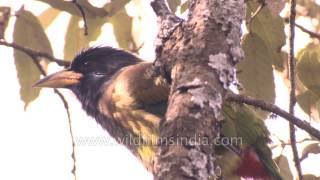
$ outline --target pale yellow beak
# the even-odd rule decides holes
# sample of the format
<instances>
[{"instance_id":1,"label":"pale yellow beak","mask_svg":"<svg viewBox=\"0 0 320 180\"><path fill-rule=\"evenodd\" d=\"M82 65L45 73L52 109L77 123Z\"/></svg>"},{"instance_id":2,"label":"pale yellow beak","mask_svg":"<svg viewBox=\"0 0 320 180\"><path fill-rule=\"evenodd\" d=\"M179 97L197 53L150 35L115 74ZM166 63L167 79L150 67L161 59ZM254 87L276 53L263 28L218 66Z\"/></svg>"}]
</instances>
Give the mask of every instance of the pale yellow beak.
<instances>
[{"instance_id":1,"label":"pale yellow beak","mask_svg":"<svg viewBox=\"0 0 320 180\"><path fill-rule=\"evenodd\" d=\"M38 81L32 86L35 87L39 87L58 88L63 88L68 87L72 85L78 84L83 76L81 73L79 73L69 70L63 70L50 75L49 75Z\"/></svg>"}]
</instances>

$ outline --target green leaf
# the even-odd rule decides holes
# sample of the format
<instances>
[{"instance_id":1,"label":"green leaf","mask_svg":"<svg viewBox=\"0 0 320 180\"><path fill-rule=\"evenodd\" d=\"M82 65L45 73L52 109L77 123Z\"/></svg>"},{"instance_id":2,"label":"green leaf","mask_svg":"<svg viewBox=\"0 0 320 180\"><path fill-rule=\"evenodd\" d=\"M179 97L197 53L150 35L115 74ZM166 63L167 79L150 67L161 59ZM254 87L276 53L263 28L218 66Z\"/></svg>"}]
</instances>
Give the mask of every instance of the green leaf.
<instances>
[{"instance_id":1,"label":"green leaf","mask_svg":"<svg viewBox=\"0 0 320 180\"><path fill-rule=\"evenodd\" d=\"M66 34L65 39L64 55L64 59L68 60L72 60L76 53L77 53L81 50L88 47L89 46L89 42L92 41L96 40L97 38L101 33L101 29L102 25L106 22L106 18L104 18L88 19L87 23L88 29L88 34L86 37L84 34L84 29L79 27L79 24L82 20L82 18L77 16L72 16L69 23Z\"/></svg>"},{"instance_id":2,"label":"green leaf","mask_svg":"<svg viewBox=\"0 0 320 180\"><path fill-rule=\"evenodd\" d=\"M278 0L274 1L269 1L267 2L267 6L271 12L272 14L277 15L284 9L286 2L285 0Z\"/></svg>"},{"instance_id":3,"label":"green leaf","mask_svg":"<svg viewBox=\"0 0 320 180\"><path fill-rule=\"evenodd\" d=\"M14 27L13 38L14 42L25 47L52 54L52 51L50 43L39 21L31 12L20 10L19 15L15 23ZM18 50L14 50L15 66L16 66L18 79L21 87L20 90L20 95L25 104L25 110L29 103L38 97L40 90L36 88L32 88L33 83L40 79L40 73L33 61L34 60L24 53ZM44 66L46 69L46 61L44 61Z\"/></svg>"},{"instance_id":4,"label":"green leaf","mask_svg":"<svg viewBox=\"0 0 320 180\"><path fill-rule=\"evenodd\" d=\"M84 30L78 26L82 18L77 16L72 16L68 25L66 34L65 38L64 55L64 59L71 61L77 52L78 52L84 48L86 48L89 46L89 42L86 36L84 36Z\"/></svg>"},{"instance_id":5,"label":"green leaf","mask_svg":"<svg viewBox=\"0 0 320 180\"><path fill-rule=\"evenodd\" d=\"M316 143L314 143L310 144L303 149L301 159L303 159L307 158L310 153L317 154L319 154L320 152L320 147L318 142Z\"/></svg>"},{"instance_id":6,"label":"green leaf","mask_svg":"<svg viewBox=\"0 0 320 180\"><path fill-rule=\"evenodd\" d=\"M46 29L56 18L60 13L60 11L56 9L52 8L48 8L48 9L41 13L38 17L39 20L43 28Z\"/></svg>"},{"instance_id":7,"label":"green leaf","mask_svg":"<svg viewBox=\"0 0 320 180\"><path fill-rule=\"evenodd\" d=\"M132 18L128 16L124 8L123 9L119 11L113 16L109 19L109 21L113 26L114 30L114 34L120 47L124 49L129 50L134 49L135 47L134 41L132 35Z\"/></svg>"},{"instance_id":8,"label":"green leaf","mask_svg":"<svg viewBox=\"0 0 320 180\"><path fill-rule=\"evenodd\" d=\"M300 106L306 114L310 115L311 111L311 107L316 104L316 103L319 99L319 97L312 92L313 91L308 90L307 91L301 94L300 94L297 96L297 100Z\"/></svg>"},{"instance_id":9,"label":"green leaf","mask_svg":"<svg viewBox=\"0 0 320 180\"><path fill-rule=\"evenodd\" d=\"M272 14L268 8L264 8L257 14L259 15L255 16L247 26L248 30L255 33L264 41L269 52L271 56L270 59L277 67L283 68L281 51L281 47L285 44L285 38L286 38L284 30L284 23L282 18L277 14ZM253 1L248 1L247 4L247 22L251 15L251 14L255 12L259 5L257 2Z\"/></svg>"},{"instance_id":10,"label":"green leaf","mask_svg":"<svg viewBox=\"0 0 320 180\"><path fill-rule=\"evenodd\" d=\"M104 7L104 8L108 13L109 16L113 16L116 13L123 8L124 8L125 5L131 1L129 0L112 0L111 2L106 4Z\"/></svg>"},{"instance_id":11,"label":"green leaf","mask_svg":"<svg viewBox=\"0 0 320 180\"><path fill-rule=\"evenodd\" d=\"M240 82L244 89L243 91L240 91L241 94L245 94L274 104L275 96L275 89L273 73L272 64L270 60L271 56L267 48L265 42L257 34L253 33L249 33L244 36L242 44L243 49L245 52L245 56L244 60L240 62L237 66L238 73L237 76ZM262 119L265 119L267 114L262 111L258 111L258 113Z\"/></svg>"},{"instance_id":12,"label":"green leaf","mask_svg":"<svg viewBox=\"0 0 320 180\"><path fill-rule=\"evenodd\" d=\"M82 17L79 9L72 1L56 0L37 0L48 4L52 7L61 10L61 11L65 11L73 15L76 15ZM87 18L104 17L108 15L108 12L103 9L105 8L98 8L93 6L86 0L77 0L78 4L82 7Z\"/></svg>"},{"instance_id":13,"label":"green leaf","mask_svg":"<svg viewBox=\"0 0 320 180\"><path fill-rule=\"evenodd\" d=\"M181 0L167 0L167 2L171 11L174 13L176 12L177 7L181 4Z\"/></svg>"},{"instance_id":14,"label":"green leaf","mask_svg":"<svg viewBox=\"0 0 320 180\"><path fill-rule=\"evenodd\" d=\"M320 70L319 72L320 66L320 59L319 53L320 53L319 49L308 49L310 50L305 50L298 60L297 67L297 74L299 78L303 84L305 86L315 94L320 97Z\"/></svg>"},{"instance_id":15,"label":"green leaf","mask_svg":"<svg viewBox=\"0 0 320 180\"><path fill-rule=\"evenodd\" d=\"M319 17L320 7L316 1L304 0L298 0L297 3L298 4L304 8L305 10L305 14L302 15L309 17L313 19L313 18L317 18L318 19ZM319 25L318 26L319 28Z\"/></svg>"},{"instance_id":16,"label":"green leaf","mask_svg":"<svg viewBox=\"0 0 320 180\"><path fill-rule=\"evenodd\" d=\"M4 38L5 31L7 27L10 16L11 9L9 8L11 7L0 7L0 39L3 38Z\"/></svg>"},{"instance_id":17,"label":"green leaf","mask_svg":"<svg viewBox=\"0 0 320 180\"><path fill-rule=\"evenodd\" d=\"M303 48L298 51L296 57L297 60L301 59L302 55L307 51L320 51L320 49L318 47L320 46L315 43L312 42L308 44Z\"/></svg>"},{"instance_id":18,"label":"green leaf","mask_svg":"<svg viewBox=\"0 0 320 180\"><path fill-rule=\"evenodd\" d=\"M180 10L180 14L184 13L188 8L189 6L189 1L184 2L181 6Z\"/></svg>"},{"instance_id":19,"label":"green leaf","mask_svg":"<svg viewBox=\"0 0 320 180\"><path fill-rule=\"evenodd\" d=\"M107 22L107 19L105 18L97 18L93 19L89 19L87 20L88 30L88 34L87 38L91 41L93 41L97 39L100 35L102 31L101 30L102 26Z\"/></svg>"},{"instance_id":20,"label":"green leaf","mask_svg":"<svg viewBox=\"0 0 320 180\"><path fill-rule=\"evenodd\" d=\"M275 159L276 162L280 169L280 174L283 178L285 180L292 180L293 178L293 176L290 170L288 159L285 156L281 155Z\"/></svg>"},{"instance_id":21,"label":"green leaf","mask_svg":"<svg viewBox=\"0 0 320 180\"><path fill-rule=\"evenodd\" d=\"M320 103L319 99L320 100L319 96L315 95L312 91L308 90L307 91L303 93L298 95L297 97L297 101L299 105L305 113L312 117L315 120L319 121L319 115Z\"/></svg>"},{"instance_id":22,"label":"green leaf","mask_svg":"<svg viewBox=\"0 0 320 180\"><path fill-rule=\"evenodd\" d=\"M303 179L306 180L319 180L320 179L319 175L318 177L314 175L310 174L305 174L304 176L303 174Z\"/></svg>"},{"instance_id":23,"label":"green leaf","mask_svg":"<svg viewBox=\"0 0 320 180\"><path fill-rule=\"evenodd\" d=\"M283 51L280 52L281 58L276 58L272 60L274 61L272 61L274 69L281 72L286 73L286 71L285 71L288 67L287 63L288 61L288 53Z\"/></svg>"}]
</instances>

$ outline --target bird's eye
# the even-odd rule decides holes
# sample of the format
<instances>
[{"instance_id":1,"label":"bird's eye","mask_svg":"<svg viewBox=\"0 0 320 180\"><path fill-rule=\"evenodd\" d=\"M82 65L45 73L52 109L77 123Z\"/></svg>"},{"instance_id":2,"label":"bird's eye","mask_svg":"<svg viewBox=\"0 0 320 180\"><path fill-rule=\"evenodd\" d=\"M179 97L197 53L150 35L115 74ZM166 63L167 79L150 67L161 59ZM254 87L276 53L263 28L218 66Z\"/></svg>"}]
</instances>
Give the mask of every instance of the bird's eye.
<instances>
[{"instance_id":1,"label":"bird's eye","mask_svg":"<svg viewBox=\"0 0 320 180\"><path fill-rule=\"evenodd\" d=\"M93 73L97 76L105 76L106 74L107 73L99 72L98 72Z\"/></svg>"}]
</instances>

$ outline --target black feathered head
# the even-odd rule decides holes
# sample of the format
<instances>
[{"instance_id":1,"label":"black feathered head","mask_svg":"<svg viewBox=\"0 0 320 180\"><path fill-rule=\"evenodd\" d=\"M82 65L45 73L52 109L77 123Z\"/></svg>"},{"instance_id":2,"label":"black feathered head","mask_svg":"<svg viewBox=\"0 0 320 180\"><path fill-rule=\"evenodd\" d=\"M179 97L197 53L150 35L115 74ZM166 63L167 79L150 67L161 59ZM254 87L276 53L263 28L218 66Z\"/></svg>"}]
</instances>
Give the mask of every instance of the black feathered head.
<instances>
[{"instance_id":1,"label":"black feathered head","mask_svg":"<svg viewBox=\"0 0 320 180\"><path fill-rule=\"evenodd\" d=\"M109 47L93 47L84 50L77 55L76 55L69 68L58 72L48 76L38 81L34 86L37 87L62 88L67 88L72 90L77 96L82 103L84 109L86 109L89 115L92 115L94 106L96 106L97 100L101 93L101 89L103 85L108 84L108 81L120 70L124 67L142 62L137 57L127 52L122 50Z\"/></svg>"},{"instance_id":2,"label":"black feathered head","mask_svg":"<svg viewBox=\"0 0 320 180\"><path fill-rule=\"evenodd\" d=\"M110 76L114 75L117 71L126 66L135 64L141 61L138 58L131 54L127 52L122 50L109 47L91 47L93 48L86 49L81 52L77 55L75 57L71 64L70 69L76 72L84 75L99 76L99 77L104 75L106 76Z\"/></svg>"},{"instance_id":3,"label":"black feathered head","mask_svg":"<svg viewBox=\"0 0 320 180\"><path fill-rule=\"evenodd\" d=\"M137 57L127 52L122 50L109 47L92 47L82 51L77 55L76 55L69 68L65 70L56 73L48 76L35 83L35 87L65 88L72 88L73 86L81 84L84 81L92 80L91 84L95 84L95 80L99 80L105 78L110 78L123 67L135 64L142 62Z\"/></svg>"}]
</instances>

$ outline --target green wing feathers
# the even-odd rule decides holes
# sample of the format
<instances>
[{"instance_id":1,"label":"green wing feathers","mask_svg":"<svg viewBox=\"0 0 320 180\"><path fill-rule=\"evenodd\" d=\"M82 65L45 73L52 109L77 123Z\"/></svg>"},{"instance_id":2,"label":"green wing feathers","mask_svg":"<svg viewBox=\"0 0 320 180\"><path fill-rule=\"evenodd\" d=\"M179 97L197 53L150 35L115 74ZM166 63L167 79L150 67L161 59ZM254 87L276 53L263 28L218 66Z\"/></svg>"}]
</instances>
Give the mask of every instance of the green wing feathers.
<instances>
[{"instance_id":1,"label":"green wing feathers","mask_svg":"<svg viewBox=\"0 0 320 180\"><path fill-rule=\"evenodd\" d=\"M225 117L225 121L222 127L222 135L230 138L235 136L241 138L241 142L240 151L244 152L248 149L254 150L260 161L263 165L271 179L275 179L278 180L282 179L279 173L278 167L272 158L272 154L271 150L268 146L268 142L270 142L269 136L269 132L264 123L248 106L229 103L226 103L223 107L223 113ZM241 160L237 160L239 166L241 166ZM232 167L234 172L237 170ZM253 168L252 171L256 171ZM247 164L242 164L243 165Z\"/></svg>"}]
</instances>

